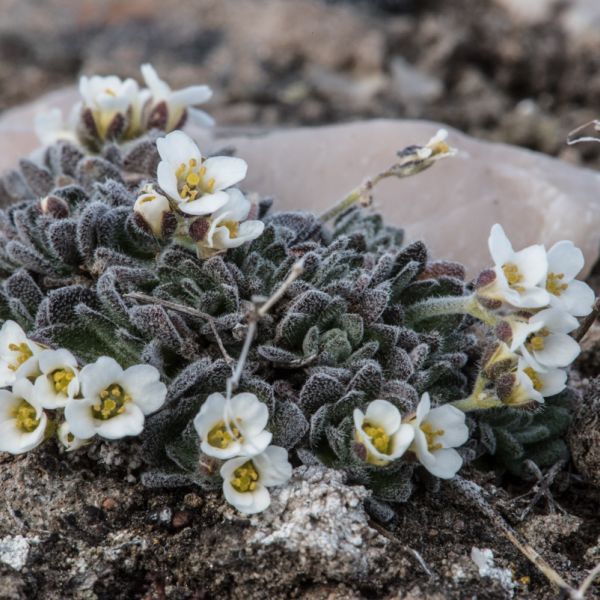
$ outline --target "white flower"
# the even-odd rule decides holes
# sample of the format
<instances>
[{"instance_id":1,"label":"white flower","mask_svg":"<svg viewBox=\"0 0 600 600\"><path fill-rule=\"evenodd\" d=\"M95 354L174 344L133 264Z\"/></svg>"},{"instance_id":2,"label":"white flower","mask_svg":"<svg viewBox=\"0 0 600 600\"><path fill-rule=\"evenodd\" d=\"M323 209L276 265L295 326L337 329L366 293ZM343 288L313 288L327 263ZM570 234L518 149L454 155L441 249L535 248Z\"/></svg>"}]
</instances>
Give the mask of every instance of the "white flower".
<instances>
[{"instance_id":1,"label":"white flower","mask_svg":"<svg viewBox=\"0 0 600 600\"><path fill-rule=\"evenodd\" d=\"M264 223L259 220L246 220L251 210L251 203L241 191L236 188L227 189L228 202L211 216L209 229L205 237L201 242L202 246L210 249L221 250L237 247L260 236L264 229Z\"/></svg>"},{"instance_id":2,"label":"white flower","mask_svg":"<svg viewBox=\"0 0 600 600\"><path fill-rule=\"evenodd\" d=\"M157 171L158 184L166 194L178 203L180 210L186 213L199 216L211 214L224 206L229 201L229 196L224 190L236 184L246 176L247 165L244 160L234 157L214 157L203 159L200 151L191 138L181 131L174 131L166 136L157 140L157 146L161 159Z\"/></svg>"},{"instance_id":3,"label":"white flower","mask_svg":"<svg viewBox=\"0 0 600 600\"><path fill-rule=\"evenodd\" d=\"M425 146L418 149L417 152L418 159L425 160L427 159L434 160L456 155L457 150L449 146L446 140L448 136L448 131L444 129L439 129L433 137L429 140Z\"/></svg>"},{"instance_id":4,"label":"white flower","mask_svg":"<svg viewBox=\"0 0 600 600\"><path fill-rule=\"evenodd\" d=\"M142 218L144 223L148 226L155 235L160 237L162 234L165 215L171 212L169 201L166 197L152 190L139 195L134 205L134 211Z\"/></svg>"},{"instance_id":5,"label":"white flower","mask_svg":"<svg viewBox=\"0 0 600 600\"><path fill-rule=\"evenodd\" d=\"M0 331L0 387L4 387L13 383L18 378L35 376L38 372L38 366L37 355L43 350L42 346L28 339L22 328L12 320L5 321Z\"/></svg>"},{"instance_id":6,"label":"white flower","mask_svg":"<svg viewBox=\"0 0 600 600\"><path fill-rule=\"evenodd\" d=\"M245 514L252 514L264 511L270 505L271 499L267 488L284 484L291 478L292 468L288 460L288 454L285 449L277 446L269 446L264 452L251 458L243 457L231 459L224 463L219 473L223 479L223 492L226 500L239 511Z\"/></svg>"},{"instance_id":7,"label":"white flower","mask_svg":"<svg viewBox=\"0 0 600 600\"><path fill-rule=\"evenodd\" d=\"M241 393L231 398L229 404L221 393L212 393L206 400L194 420L194 425L201 440L201 449L205 454L222 459L227 459L239 456L252 456L263 452L271 442L272 434L265 430L268 421L269 415L267 406L251 393Z\"/></svg>"},{"instance_id":8,"label":"white flower","mask_svg":"<svg viewBox=\"0 0 600 600\"><path fill-rule=\"evenodd\" d=\"M83 440L74 436L70 430L69 426L67 422L63 422L59 427L57 431L57 436L59 440L63 445L68 452L70 452L78 449L86 444L86 440Z\"/></svg>"},{"instance_id":9,"label":"white flower","mask_svg":"<svg viewBox=\"0 0 600 600\"><path fill-rule=\"evenodd\" d=\"M190 86L174 92L167 83L160 79L155 69L149 64L144 64L141 68L143 78L150 91L152 98L151 118L150 126L152 126L152 110L156 109L160 110L160 104L164 102L166 110L166 121L161 128L166 131L172 131L182 126L187 114L197 124L203 126L212 126L215 122L206 112L192 107L207 102L212 96L212 89L205 85Z\"/></svg>"},{"instance_id":10,"label":"white flower","mask_svg":"<svg viewBox=\"0 0 600 600\"><path fill-rule=\"evenodd\" d=\"M50 409L64 408L69 400L75 397L79 391L77 360L66 348L56 350L44 350L37 355L40 374L36 379L34 385L34 398L43 408Z\"/></svg>"},{"instance_id":11,"label":"white flower","mask_svg":"<svg viewBox=\"0 0 600 600\"><path fill-rule=\"evenodd\" d=\"M14 383L12 391L0 390L0 450L14 454L24 453L38 446L44 439L47 423L47 418L41 406L35 400L33 396L33 386L28 379L20 379Z\"/></svg>"},{"instance_id":12,"label":"white flower","mask_svg":"<svg viewBox=\"0 0 600 600\"><path fill-rule=\"evenodd\" d=\"M65 418L73 435L84 440L92 437L96 434L107 439L117 439L122 437L138 435L144 428L145 415L153 413L163 405L167 390L165 384L159 381L159 371L150 365L136 365L124 370L114 359L105 356L99 358L95 363L86 365L81 371L79 377L82 399L74 399L68 402L65 409Z\"/></svg>"},{"instance_id":13,"label":"white flower","mask_svg":"<svg viewBox=\"0 0 600 600\"><path fill-rule=\"evenodd\" d=\"M67 120L64 119L62 111L58 108L53 108L48 111L36 114L34 118L34 130L38 138L43 145L49 145L59 140L65 140L73 142L77 142L76 125L81 107L81 105L77 103L69 113Z\"/></svg>"},{"instance_id":14,"label":"white flower","mask_svg":"<svg viewBox=\"0 0 600 600\"><path fill-rule=\"evenodd\" d=\"M424 392L417 407L415 419L410 423L414 430L414 441L410 449L416 454L419 461L429 472L438 477L445 479L453 478L462 465L462 456L453 448L461 446L468 440L468 428L465 423L465 414L455 407L448 404L432 409L429 394Z\"/></svg>"},{"instance_id":15,"label":"white flower","mask_svg":"<svg viewBox=\"0 0 600 600\"><path fill-rule=\"evenodd\" d=\"M574 316L580 317L588 315L592 311L595 295L591 287L575 278L584 266L584 255L571 241L564 240L556 243L548 252L548 273L545 283L545 288L550 294L550 302L552 306L562 309Z\"/></svg>"},{"instance_id":16,"label":"white flower","mask_svg":"<svg viewBox=\"0 0 600 600\"><path fill-rule=\"evenodd\" d=\"M141 112L141 104L144 98L140 94L139 86L136 81L130 78L123 80L116 76L94 76L90 77L82 76L79 82L79 90L83 100L83 110L88 109L91 113L98 134L101 140L111 135L111 129L116 126L115 119L119 114L124 120L126 117L128 126L136 120ZM124 130L126 121L122 123Z\"/></svg>"},{"instance_id":17,"label":"white flower","mask_svg":"<svg viewBox=\"0 0 600 600\"><path fill-rule=\"evenodd\" d=\"M501 300L515 307L524 308L539 308L548 306L550 299L550 294L541 287L546 279L548 268L548 261L545 249L542 245L533 245L515 253L503 229L498 223L492 227L488 243L490 252L495 263L494 270L496 276L493 282L478 291L481 296Z\"/></svg>"},{"instance_id":18,"label":"white flower","mask_svg":"<svg viewBox=\"0 0 600 600\"><path fill-rule=\"evenodd\" d=\"M355 440L366 447L367 453L367 461L376 465L385 465L403 455L413 441L414 437L414 431L410 424L401 424L401 415L396 406L385 400L374 400L367 406L366 414L356 407L353 413Z\"/></svg>"},{"instance_id":19,"label":"white flower","mask_svg":"<svg viewBox=\"0 0 600 600\"><path fill-rule=\"evenodd\" d=\"M520 358L515 376L515 383L510 395L505 401L506 404L516 406L528 404L532 401L540 403L544 403L544 398L558 394L566 387L567 373L561 369L552 369L544 371L536 371L525 359Z\"/></svg>"},{"instance_id":20,"label":"white flower","mask_svg":"<svg viewBox=\"0 0 600 600\"><path fill-rule=\"evenodd\" d=\"M560 309L550 308L541 311L532 316L528 321L516 321L512 323L513 338L511 344L511 350L520 352L536 371L542 371L552 368L566 367L575 360L580 351L579 345L572 337L567 334L578 327L578 319Z\"/></svg>"}]
</instances>

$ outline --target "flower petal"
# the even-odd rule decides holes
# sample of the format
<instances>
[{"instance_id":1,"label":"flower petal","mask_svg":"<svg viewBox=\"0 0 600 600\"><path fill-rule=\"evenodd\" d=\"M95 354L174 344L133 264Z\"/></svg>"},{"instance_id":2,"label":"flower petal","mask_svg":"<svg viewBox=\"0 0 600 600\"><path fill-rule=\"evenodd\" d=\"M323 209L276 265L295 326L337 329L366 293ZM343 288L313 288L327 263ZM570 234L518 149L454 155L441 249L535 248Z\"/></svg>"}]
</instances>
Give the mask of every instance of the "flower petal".
<instances>
[{"instance_id":1,"label":"flower petal","mask_svg":"<svg viewBox=\"0 0 600 600\"><path fill-rule=\"evenodd\" d=\"M444 479L452 479L460 469L463 462L462 458L458 452L452 448L438 450L433 453L435 460L435 462L429 465L424 465L430 473L437 477Z\"/></svg>"},{"instance_id":2,"label":"flower petal","mask_svg":"<svg viewBox=\"0 0 600 600\"><path fill-rule=\"evenodd\" d=\"M96 400L88 399L73 399L66 404L64 415L70 430L76 438L85 439L92 438L96 432L92 410L92 406Z\"/></svg>"},{"instance_id":3,"label":"flower petal","mask_svg":"<svg viewBox=\"0 0 600 600\"><path fill-rule=\"evenodd\" d=\"M207 215L212 213L224 206L228 200L228 196L226 192L222 191L218 191L212 194L206 194L195 200L188 202L182 202L179 204L179 208L183 213L199 216Z\"/></svg>"},{"instance_id":4,"label":"flower petal","mask_svg":"<svg viewBox=\"0 0 600 600\"><path fill-rule=\"evenodd\" d=\"M379 399L371 402L367 407L365 415L365 421L382 428L388 436L392 435L399 429L401 422L401 416L397 407L388 401Z\"/></svg>"},{"instance_id":5,"label":"flower petal","mask_svg":"<svg viewBox=\"0 0 600 600\"><path fill-rule=\"evenodd\" d=\"M493 260L496 265L502 265L510 261L514 253L512 246L501 225L496 224L492 227L488 241L489 250Z\"/></svg>"},{"instance_id":6,"label":"flower petal","mask_svg":"<svg viewBox=\"0 0 600 600\"><path fill-rule=\"evenodd\" d=\"M540 351L533 351L533 356L538 362L544 366L554 368L565 367L573 362L580 352L580 346L572 337L565 334L556 333L550 335L544 339L544 349Z\"/></svg>"},{"instance_id":7,"label":"flower petal","mask_svg":"<svg viewBox=\"0 0 600 600\"><path fill-rule=\"evenodd\" d=\"M285 484L290 479L292 472L292 467L288 459L288 453L286 449L278 446L269 446L264 452L252 458L252 460L259 474L259 482L266 486L276 486Z\"/></svg>"},{"instance_id":8,"label":"flower petal","mask_svg":"<svg viewBox=\"0 0 600 600\"><path fill-rule=\"evenodd\" d=\"M423 420L429 412L431 407L430 395L426 392L421 396L421 399L416 409L416 424L420 425Z\"/></svg>"},{"instance_id":9,"label":"flower petal","mask_svg":"<svg viewBox=\"0 0 600 600\"><path fill-rule=\"evenodd\" d=\"M568 284L568 288L558 297L553 295L550 299L557 300L556 305L562 308L572 315L578 317L586 316L591 313L595 299L595 294L591 287L582 281L577 280L573 280Z\"/></svg>"},{"instance_id":10,"label":"flower petal","mask_svg":"<svg viewBox=\"0 0 600 600\"><path fill-rule=\"evenodd\" d=\"M205 166L207 171L205 176L207 180L214 178L215 182L214 187L215 190L223 190L236 184L245 178L247 171L248 165L243 159L236 157L219 156L209 158L204 162L203 166Z\"/></svg>"},{"instance_id":11,"label":"flower petal","mask_svg":"<svg viewBox=\"0 0 600 600\"><path fill-rule=\"evenodd\" d=\"M178 129L168 134L164 137L157 139L156 143L159 154L162 160L168 162L176 170L182 164L188 164L191 158L200 163L202 156L197 144L186 134Z\"/></svg>"},{"instance_id":12,"label":"flower petal","mask_svg":"<svg viewBox=\"0 0 600 600\"><path fill-rule=\"evenodd\" d=\"M142 411L144 415L148 415L161 408L165 401L167 390L166 385L160 381L160 373L156 368L150 365L135 365L125 370L120 380L125 391L132 396L133 401Z\"/></svg>"},{"instance_id":13,"label":"flower petal","mask_svg":"<svg viewBox=\"0 0 600 600\"><path fill-rule=\"evenodd\" d=\"M550 273L559 274L563 274L567 283L575 278L583 268L585 260L582 251L574 245L572 241L566 240L562 240L553 245L548 252L548 269Z\"/></svg>"},{"instance_id":14,"label":"flower petal","mask_svg":"<svg viewBox=\"0 0 600 600\"><path fill-rule=\"evenodd\" d=\"M128 436L134 436L138 435L142 432L144 425L144 415L139 407L135 404L131 402L124 405L125 409L123 413L103 421L97 420L95 422L97 434L107 439L117 439Z\"/></svg>"},{"instance_id":15,"label":"flower petal","mask_svg":"<svg viewBox=\"0 0 600 600\"><path fill-rule=\"evenodd\" d=\"M204 103L208 101L213 95L212 89L206 85L195 85L178 90L171 93L168 102L178 106L186 107Z\"/></svg>"},{"instance_id":16,"label":"flower petal","mask_svg":"<svg viewBox=\"0 0 600 600\"><path fill-rule=\"evenodd\" d=\"M187 107L187 112L191 122L198 126L207 128L215 126L215 121L213 117L206 112L202 110L191 107Z\"/></svg>"},{"instance_id":17,"label":"flower petal","mask_svg":"<svg viewBox=\"0 0 600 600\"><path fill-rule=\"evenodd\" d=\"M255 394L249 393L240 393L233 397L230 404L231 416L236 424L239 425L244 436L248 435L251 436L259 433L266 427L269 416L268 406L264 403L259 401Z\"/></svg>"}]
</instances>

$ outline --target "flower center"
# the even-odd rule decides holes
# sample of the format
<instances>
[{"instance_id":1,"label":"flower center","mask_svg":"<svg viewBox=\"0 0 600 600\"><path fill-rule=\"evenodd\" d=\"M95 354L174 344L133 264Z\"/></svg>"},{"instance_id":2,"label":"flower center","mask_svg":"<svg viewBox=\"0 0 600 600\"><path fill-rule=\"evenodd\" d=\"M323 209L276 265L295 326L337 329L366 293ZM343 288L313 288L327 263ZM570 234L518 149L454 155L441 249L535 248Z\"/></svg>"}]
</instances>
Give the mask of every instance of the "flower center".
<instances>
[{"instance_id":1,"label":"flower center","mask_svg":"<svg viewBox=\"0 0 600 600\"><path fill-rule=\"evenodd\" d=\"M28 402L24 399L21 399L20 403L13 411L13 415L16 419L16 425L18 429L25 433L30 433L36 429L40 423L40 419L36 418L36 409Z\"/></svg>"},{"instance_id":2,"label":"flower center","mask_svg":"<svg viewBox=\"0 0 600 600\"><path fill-rule=\"evenodd\" d=\"M568 289L568 283L560 283L564 278L564 273L549 273L547 277L546 287L547 291L554 295L559 296Z\"/></svg>"},{"instance_id":3,"label":"flower center","mask_svg":"<svg viewBox=\"0 0 600 600\"><path fill-rule=\"evenodd\" d=\"M8 365L10 370L15 371L33 355L33 353L29 346L24 342L18 344L11 343L8 347L10 351L17 353L13 364Z\"/></svg>"},{"instance_id":4,"label":"flower center","mask_svg":"<svg viewBox=\"0 0 600 600\"><path fill-rule=\"evenodd\" d=\"M182 163L176 171L176 175L178 183L178 188L181 198L185 201L193 201L200 195L213 193L215 184L214 176L205 181L205 178L207 170L205 166L198 165L198 161L193 158L187 163Z\"/></svg>"},{"instance_id":5,"label":"flower center","mask_svg":"<svg viewBox=\"0 0 600 600\"><path fill-rule=\"evenodd\" d=\"M250 492L255 491L259 475L252 461L249 460L233 472L233 478L231 482L232 487L239 492Z\"/></svg>"},{"instance_id":6,"label":"flower center","mask_svg":"<svg viewBox=\"0 0 600 600\"><path fill-rule=\"evenodd\" d=\"M390 438L382 427L377 426L368 422L365 422L362 427L364 432L368 435L374 447L382 454L391 454L391 442Z\"/></svg>"},{"instance_id":7,"label":"flower center","mask_svg":"<svg viewBox=\"0 0 600 600\"><path fill-rule=\"evenodd\" d=\"M441 443L435 441L436 437L440 436L444 434L444 430L433 430L431 423L424 423L419 426L426 438L428 446L428 450L431 451L442 449L443 447Z\"/></svg>"},{"instance_id":8,"label":"flower center","mask_svg":"<svg viewBox=\"0 0 600 600\"><path fill-rule=\"evenodd\" d=\"M113 96L111 97L116 97L117 95L115 91L111 88L105 88L104 92L108 95Z\"/></svg>"},{"instance_id":9,"label":"flower center","mask_svg":"<svg viewBox=\"0 0 600 600\"><path fill-rule=\"evenodd\" d=\"M550 330L543 328L535 333L531 335L525 345L529 351L540 351L544 350L545 346L545 338L550 334Z\"/></svg>"},{"instance_id":10,"label":"flower center","mask_svg":"<svg viewBox=\"0 0 600 600\"><path fill-rule=\"evenodd\" d=\"M220 225L225 227L229 230L230 238L233 238L232 239L237 237L239 232L239 223L235 221L225 221L221 223L220 224Z\"/></svg>"},{"instance_id":11,"label":"flower center","mask_svg":"<svg viewBox=\"0 0 600 600\"><path fill-rule=\"evenodd\" d=\"M71 381L74 379L75 375L71 369L57 369L51 373L51 379L54 389L57 394L66 394L67 389Z\"/></svg>"},{"instance_id":12,"label":"flower center","mask_svg":"<svg viewBox=\"0 0 600 600\"><path fill-rule=\"evenodd\" d=\"M524 373L528 376L532 383L533 387L537 391L541 391L543 385L541 379L536 371L532 367L528 367L524 369Z\"/></svg>"},{"instance_id":13,"label":"flower center","mask_svg":"<svg viewBox=\"0 0 600 600\"><path fill-rule=\"evenodd\" d=\"M230 423L228 428L223 421L221 421L210 430L207 436L207 440L210 445L217 448L224 449L228 447L232 442L236 441L243 442L243 437L237 427L232 423Z\"/></svg>"},{"instance_id":14,"label":"flower center","mask_svg":"<svg viewBox=\"0 0 600 600\"><path fill-rule=\"evenodd\" d=\"M524 291L525 288L519 284L523 281L524 277L520 272L517 265L511 263L507 263L501 266L510 288L520 292Z\"/></svg>"},{"instance_id":15,"label":"flower center","mask_svg":"<svg viewBox=\"0 0 600 600\"><path fill-rule=\"evenodd\" d=\"M123 413L125 409L125 404L131 401L131 396L125 393L122 387L118 384L112 384L100 392L100 401L92 406L92 413L95 419L107 420Z\"/></svg>"}]
</instances>

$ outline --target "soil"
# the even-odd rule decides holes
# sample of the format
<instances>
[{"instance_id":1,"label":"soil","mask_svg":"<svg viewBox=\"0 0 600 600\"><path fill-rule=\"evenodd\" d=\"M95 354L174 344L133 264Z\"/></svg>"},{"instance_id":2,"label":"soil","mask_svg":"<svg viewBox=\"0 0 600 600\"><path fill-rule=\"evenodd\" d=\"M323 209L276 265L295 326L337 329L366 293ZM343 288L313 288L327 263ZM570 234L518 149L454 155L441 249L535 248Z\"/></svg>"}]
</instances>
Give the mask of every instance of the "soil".
<instances>
[{"instance_id":1,"label":"soil","mask_svg":"<svg viewBox=\"0 0 600 600\"><path fill-rule=\"evenodd\" d=\"M201 81L216 89L210 109L221 125L263 127L326 123L373 117L420 117L445 122L477 136L517 144L584 164L599 166L599 145L565 147L568 130L596 117L600 87L599 54L596 41L567 32L558 9L536 25L518 21L497 2L441 1L320 2L316 0L150 1L0 0L0 110L73 82L81 72L138 76L138 64L150 59L175 87ZM280 496L275 522L265 522L236 515L217 494L200 495L193 489L151 491L139 484L140 463L132 446L96 444L84 452L66 455L50 444L23 457L0 456L0 558L25 552L26 561L12 566L0 561L0 599L125 599L276 598L491 599L513 597L544 600L558 597L558 591L449 483L431 491L424 482L409 502L399 507L395 519L382 525L370 522L362 509L365 492L345 486L330 473L295 475L298 490L335 489L357 546L336 545L330 555L284 540L272 542L272 534L292 519L294 502L303 505L300 491L293 503ZM598 426L596 388L592 380L600 364L600 333L593 329L573 376L585 399L570 436L576 463L567 465L550 487L555 503L543 498L523 521L518 520L530 497L518 499L533 486L474 471L461 473L483 486L493 507L526 538L567 581L576 585L600 560L600 535L598 471L588 466L592 456L600 463ZM470 556L473 547L493 550L495 566L509 571L501 577L481 577ZM326 512L313 516L315 531L334 532Z\"/></svg>"}]
</instances>

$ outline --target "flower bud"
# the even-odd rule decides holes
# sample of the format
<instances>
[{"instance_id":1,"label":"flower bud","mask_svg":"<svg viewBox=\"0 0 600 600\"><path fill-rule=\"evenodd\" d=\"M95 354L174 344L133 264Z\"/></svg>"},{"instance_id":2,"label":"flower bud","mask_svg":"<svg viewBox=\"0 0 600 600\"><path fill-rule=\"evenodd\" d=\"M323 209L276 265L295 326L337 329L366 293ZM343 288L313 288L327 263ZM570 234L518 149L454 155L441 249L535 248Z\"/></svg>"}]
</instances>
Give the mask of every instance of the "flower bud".
<instances>
[{"instance_id":1,"label":"flower bud","mask_svg":"<svg viewBox=\"0 0 600 600\"><path fill-rule=\"evenodd\" d=\"M190 223L188 231L191 238L196 242L200 242L204 240L211 227L211 223L210 219L206 218L199 218Z\"/></svg>"},{"instance_id":2,"label":"flower bud","mask_svg":"<svg viewBox=\"0 0 600 600\"><path fill-rule=\"evenodd\" d=\"M40 208L43 214L47 214L55 218L60 219L68 217L69 213L69 204L63 199L53 195L50 195L43 198L40 202Z\"/></svg>"},{"instance_id":3,"label":"flower bud","mask_svg":"<svg viewBox=\"0 0 600 600\"><path fill-rule=\"evenodd\" d=\"M499 342L487 348L483 356L483 369L484 373L489 379L494 380L504 373L514 368L518 358L509 348L505 342Z\"/></svg>"},{"instance_id":4,"label":"flower bud","mask_svg":"<svg viewBox=\"0 0 600 600\"><path fill-rule=\"evenodd\" d=\"M168 200L165 196L152 192L148 192L139 196L134 205L134 210L136 214L138 223L143 228L152 231L156 236L161 237L165 234L165 225L171 212L171 208Z\"/></svg>"}]
</instances>

